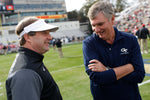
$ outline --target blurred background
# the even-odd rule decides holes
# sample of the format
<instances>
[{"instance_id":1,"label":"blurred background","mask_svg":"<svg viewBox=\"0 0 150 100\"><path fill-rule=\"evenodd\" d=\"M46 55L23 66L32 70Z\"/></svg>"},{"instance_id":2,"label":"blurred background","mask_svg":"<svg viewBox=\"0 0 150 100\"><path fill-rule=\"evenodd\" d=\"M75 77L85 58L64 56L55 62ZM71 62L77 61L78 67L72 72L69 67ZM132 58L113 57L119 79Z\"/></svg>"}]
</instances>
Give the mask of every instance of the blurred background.
<instances>
[{"instance_id":1,"label":"blurred background","mask_svg":"<svg viewBox=\"0 0 150 100\"><path fill-rule=\"evenodd\" d=\"M0 54L1 52L2 54L4 45L8 48L8 53L15 52L16 52L18 45L18 37L15 33L15 28L19 21L24 18L30 16L36 16L37 18L44 19L49 23L52 24L59 26L59 30L54 33L54 32L50 33L53 37L54 38L60 38L63 42L64 43L68 43L74 41L81 41L89 35L92 34L91 26L90 25L89 20L87 17L87 13L90 6L94 3L100 0L46 0L0 0ZM103 1L108 1L112 3L112 4L115 9L116 19L115 26L119 28L122 31L127 31L132 34L135 26L137 26L141 27L141 24L144 23L149 28L149 5L150 0L105 0ZM52 43L52 41L49 42Z\"/></svg>"}]
</instances>

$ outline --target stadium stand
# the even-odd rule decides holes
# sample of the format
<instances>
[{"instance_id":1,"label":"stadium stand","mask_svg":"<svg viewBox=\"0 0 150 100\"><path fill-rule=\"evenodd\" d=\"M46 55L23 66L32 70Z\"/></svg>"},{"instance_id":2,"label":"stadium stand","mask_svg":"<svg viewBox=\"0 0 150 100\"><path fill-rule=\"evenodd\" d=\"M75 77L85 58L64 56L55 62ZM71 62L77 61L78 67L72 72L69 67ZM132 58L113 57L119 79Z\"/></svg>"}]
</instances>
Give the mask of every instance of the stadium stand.
<instances>
[{"instance_id":1,"label":"stadium stand","mask_svg":"<svg viewBox=\"0 0 150 100\"><path fill-rule=\"evenodd\" d=\"M145 24L148 29L150 29L150 4L149 6L150 1L148 0L144 2L139 2L128 8L124 10L120 13L120 16L116 17L115 24L116 27L121 31L125 31L133 34L133 31L136 25L137 26L140 28L141 28L141 25L144 24Z\"/></svg>"}]
</instances>

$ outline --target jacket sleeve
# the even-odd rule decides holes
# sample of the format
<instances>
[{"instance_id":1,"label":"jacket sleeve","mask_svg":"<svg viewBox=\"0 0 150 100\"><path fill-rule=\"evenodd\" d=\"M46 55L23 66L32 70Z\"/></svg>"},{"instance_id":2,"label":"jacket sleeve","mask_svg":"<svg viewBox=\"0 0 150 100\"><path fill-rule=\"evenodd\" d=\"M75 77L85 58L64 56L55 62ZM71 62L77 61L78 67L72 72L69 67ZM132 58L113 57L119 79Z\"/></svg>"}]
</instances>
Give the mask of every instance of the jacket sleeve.
<instances>
[{"instance_id":1,"label":"jacket sleeve","mask_svg":"<svg viewBox=\"0 0 150 100\"><path fill-rule=\"evenodd\" d=\"M84 63L86 72L89 76L91 80L98 84L108 84L113 82L116 81L116 77L115 73L113 69L107 71L101 72L95 72L91 71L88 67L89 63L89 61L93 59L97 59L98 60L99 58L95 47L94 44L91 43L92 41L91 42L83 41L83 51Z\"/></svg>"},{"instance_id":2,"label":"jacket sleeve","mask_svg":"<svg viewBox=\"0 0 150 100\"><path fill-rule=\"evenodd\" d=\"M40 100L41 91L43 87L42 87L43 85L42 80L39 75L35 72L29 69L25 69L21 70L15 73L13 77L12 77L6 81L6 86L8 90L8 86L11 90L12 99L10 100ZM10 98L10 93L9 95L7 91L7 98Z\"/></svg>"},{"instance_id":3,"label":"jacket sleeve","mask_svg":"<svg viewBox=\"0 0 150 100\"><path fill-rule=\"evenodd\" d=\"M137 39L134 37L132 43L132 50L130 58L130 62L128 63L131 63L133 65L134 69L134 71L128 75L123 78L125 80L129 82L135 83L139 83L142 82L145 76L145 72L144 65L140 49Z\"/></svg>"}]
</instances>

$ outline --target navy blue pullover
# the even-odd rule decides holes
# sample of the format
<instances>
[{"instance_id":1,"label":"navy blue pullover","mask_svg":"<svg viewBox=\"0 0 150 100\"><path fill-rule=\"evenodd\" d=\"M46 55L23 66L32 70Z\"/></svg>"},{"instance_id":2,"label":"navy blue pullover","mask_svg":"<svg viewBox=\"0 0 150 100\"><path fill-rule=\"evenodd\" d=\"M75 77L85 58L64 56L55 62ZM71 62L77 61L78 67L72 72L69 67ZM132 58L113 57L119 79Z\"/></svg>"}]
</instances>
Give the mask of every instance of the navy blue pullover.
<instances>
[{"instance_id":1,"label":"navy blue pullover","mask_svg":"<svg viewBox=\"0 0 150 100\"><path fill-rule=\"evenodd\" d=\"M108 44L107 42L103 40L97 35L95 33L87 38L83 41L83 50L84 62L86 71L90 78L91 86L91 90L94 100L141 100L141 98L138 87L138 83L142 82L144 78L145 74L144 66L141 54L139 45L135 36L128 34L130 33L121 32L114 28L115 30L115 39L112 45ZM120 66L128 64L132 64L134 68L134 71L126 76L118 80L117 81L116 76L114 70L112 69L106 71L100 72L94 72L89 69L88 70L89 61L93 59L96 59L100 61L105 66L109 66L110 68L114 68Z\"/></svg>"}]
</instances>

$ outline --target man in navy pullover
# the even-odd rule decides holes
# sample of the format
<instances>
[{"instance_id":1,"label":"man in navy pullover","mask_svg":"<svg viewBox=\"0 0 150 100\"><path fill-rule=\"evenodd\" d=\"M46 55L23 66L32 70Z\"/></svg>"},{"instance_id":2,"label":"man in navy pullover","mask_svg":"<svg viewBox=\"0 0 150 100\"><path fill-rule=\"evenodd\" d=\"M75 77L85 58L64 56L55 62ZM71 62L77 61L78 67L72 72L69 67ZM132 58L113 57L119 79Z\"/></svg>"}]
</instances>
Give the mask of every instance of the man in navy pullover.
<instances>
[{"instance_id":1,"label":"man in navy pullover","mask_svg":"<svg viewBox=\"0 0 150 100\"><path fill-rule=\"evenodd\" d=\"M137 41L136 37L127 33L118 31L117 28L113 27L114 22L115 18L112 6L111 3L98 1L97 3L96 3L89 9L88 16L90 20L94 33L83 41L83 50L84 62L86 71L90 78L91 91L93 96L93 100L141 100L141 98L138 87L138 83L142 82L145 75L144 65L140 51L140 48Z\"/></svg>"}]
</instances>

